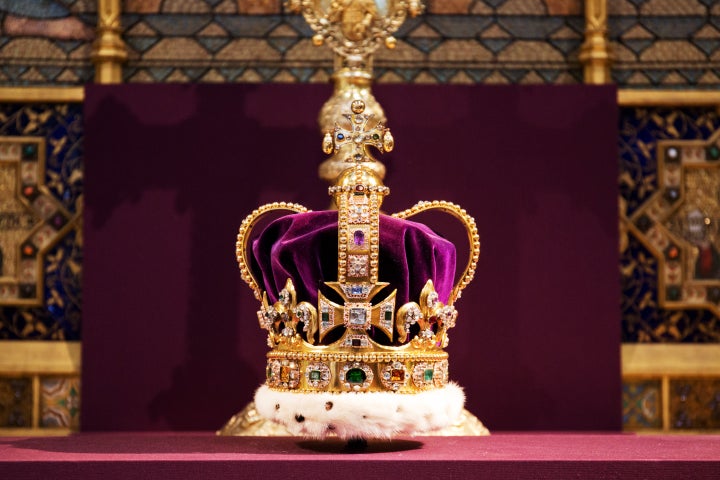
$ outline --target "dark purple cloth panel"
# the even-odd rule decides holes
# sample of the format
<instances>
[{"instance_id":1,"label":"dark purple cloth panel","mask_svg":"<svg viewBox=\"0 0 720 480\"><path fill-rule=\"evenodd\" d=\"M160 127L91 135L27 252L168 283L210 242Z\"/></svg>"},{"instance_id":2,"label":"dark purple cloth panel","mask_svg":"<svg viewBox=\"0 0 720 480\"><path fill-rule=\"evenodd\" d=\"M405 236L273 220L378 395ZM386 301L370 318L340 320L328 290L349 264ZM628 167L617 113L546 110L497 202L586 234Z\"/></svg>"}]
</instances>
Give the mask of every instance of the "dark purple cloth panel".
<instances>
[{"instance_id":1,"label":"dark purple cloth panel","mask_svg":"<svg viewBox=\"0 0 720 480\"><path fill-rule=\"evenodd\" d=\"M207 433L113 433L90 433L61 438L0 438L0 470L5 478L16 480L47 478L116 479L139 478L175 480L205 478L362 479L399 478L427 479L450 478L514 479L526 478L555 480L564 479L716 479L720 468L720 436L705 435L683 436L674 435L568 434L500 434L487 437L421 437L369 442L367 450L356 453L348 452L341 441L316 442L286 437L215 437Z\"/></svg>"},{"instance_id":2,"label":"dark purple cloth panel","mask_svg":"<svg viewBox=\"0 0 720 480\"><path fill-rule=\"evenodd\" d=\"M265 336L256 321L257 304L239 276L233 255L238 223L257 206L274 201L299 202L317 211L328 206L326 185L316 179L316 165L324 158L314 118L331 89L326 85L119 85L86 88L86 163L82 426L92 430L213 429L246 404L264 377ZM475 216L484 243L476 279L458 302L458 326L450 332L451 377L466 387L469 408L492 429L620 429L619 280L617 269L616 104L613 87L563 86L442 87L382 85L374 90L386 111L397 142L397 150L383 158L389 169L386 181L392 192L382 207L390 214L422 200L444 199L458 203ZM428 213L420 218L458 241L458 271L462 269L467 250L453 224Z\"/></svg>"},{"instance_id":3,"label":"dark purple cloth panel","mask_svg":"<svg viewBox=\"0 0 720 480\"><path fill-rule=\"evenodd\" d=\"M324 282L337 282L338 252L337 211L324 211L288 215L276 220L260 233L252 247L254 277L273 303L277 300L277 294L283 289L288 278L292 280L297 293L297 301L307 301L316 306L318 297L317 292ZM419 300L420 294L427 281L431 279L441 302L446 302L454 285L455 263L455 249L452 243L436 234L425 225L381 215L380 226L379 281L390 283L389 288L397 290L396 306ZM378 295L376 302L385 297Z\"/></svg>"}]
</instances>

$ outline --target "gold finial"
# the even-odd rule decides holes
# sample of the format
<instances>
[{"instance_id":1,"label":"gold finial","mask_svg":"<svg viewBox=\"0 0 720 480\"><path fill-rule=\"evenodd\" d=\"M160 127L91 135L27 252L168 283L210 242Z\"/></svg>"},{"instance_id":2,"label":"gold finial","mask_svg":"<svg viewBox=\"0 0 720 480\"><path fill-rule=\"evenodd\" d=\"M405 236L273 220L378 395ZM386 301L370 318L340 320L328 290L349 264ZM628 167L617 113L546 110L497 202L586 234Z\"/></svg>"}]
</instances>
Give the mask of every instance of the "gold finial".
<instances>
[{"instance_id":1,"label":"gold finial","mask_svg":"<svg viewBox=\"0 0 720 480\"><path fill-rule=\"evenodd\" d=\"M385 113L371 92L373 60L371 55L383 44L390 49L396 48L398 41L392 35L404 22L408 16L413 17L422 13L424 8L422 0L396 0L392 1L378 0L286 0L285 5L288 11L302 14L315 33L311 40L315 46L326 44L335 52L335 71L332 77L335 85L333 96L324 104L319 116L320 131L331 132L350 102L361 99L365 107L364 112L372 114L375 122L386 123ZM332 184L339 174L346 168L345 157L335 154L320 165L319 176ZM386 167L377 161L368 166L383 179ZM390 151L393 146L393 138L389 134L381 144L380 151ZM330 152L330 144L326 135L323 144L323 151Z\"/></svg>"}]
</instances>

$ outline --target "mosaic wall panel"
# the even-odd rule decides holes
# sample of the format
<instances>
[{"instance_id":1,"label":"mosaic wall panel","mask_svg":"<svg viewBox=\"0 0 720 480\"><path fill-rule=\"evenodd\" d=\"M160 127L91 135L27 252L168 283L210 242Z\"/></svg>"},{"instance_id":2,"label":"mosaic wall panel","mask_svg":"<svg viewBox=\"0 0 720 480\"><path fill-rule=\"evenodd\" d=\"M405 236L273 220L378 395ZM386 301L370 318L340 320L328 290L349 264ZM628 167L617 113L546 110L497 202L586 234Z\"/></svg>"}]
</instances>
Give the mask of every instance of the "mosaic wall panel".
<instances>
[{"instance_id":1,"label":"mosaic wall panel","mask_svg":"<svg viewBox=\"0 0 720 480\"><path fill-rule=\"evenodd\" d=\"M30 377L6 378L0 377L0 428L29 428L32 424L32 381Z\"/></svg>"},{"instance_id":2,"label":"mosaic wall panel","mask_svg":"<svg viewBox=\"0 0 720 480\"><path fill-rule=\"evenodd\" d=\"M40 404L40 419L39 423L42 428L69 428L75 430L79 428L80 386L80 379L77 377L47 377L41 379Z\"/></svg>"},{"instance_id":3,"label":"mosaic wall panel","mask_svg":"<svg viewBox=\"0 0 720 480\"><path fill-rule=\"evenodd\" d=\"M6 300L0 308L0 339L35 339L80 340L82 249L81 222L83 179L82 160L82 114L80 105L0 105L0 138L11 146L18 137L38 139L43 144L45 170L43 194L49 198L48 203L63 212L61 225L48 231L54 232L53 238L45 238L46 243L32 243L38 247L34 254L44 255L40 260L43 280L37 306L10 306ZM11 190L0 192L0 199L4 206L14 194ZM0 237L4 238L9 235L8 226L0 222ZM47 211L46 221L52 223L56 215ZM17 256L24 260L24 248L28 246L23 243ZM23 195L28 186L23 183ZM7 214L7 209L3 207L3 214Z\"/></svg>"},{"instance_id":4,"label":"mosaic wall panel","mask_svg":"<svg viewBox=\"0 0 720 480\"><path fill-rule=\"evenodd\" d=\"M623 417L623 428L627 430L658 429L662 428L662 412L663 410L660 379L625 379L623 383L622 399Z\"/></svg>"},{"instance_id":5,"label":"mosaic wall panel","mask_svg":"<svg viewBox=\"0 0 720 480\"><path fill-rule=\"evenodd\" d=\"M671 393L670 405L671 427L675 429L720 429L720 378L684 378L682 379L671 379L670 383Z\"/></svg>"},{"instance_id":6,"label":"mosaic wall panel","mask_svg":"<svg viewBox=\"0 0 720 480\"><path fill-rule=\"evenodd\" d=\"M608 0L609 32L616 59L612 74L615 81L621 86L646 88L651 86L676 87L680 88L717 86L720 82L720 2L714 0Z\"/></svg>"},{"instance_id":7,"label":"mosaic wall panel","mask_svg":"<svg viewBox=\"0 0 720 480\"><path fill-rule=\"evenodd\" d=\"M659 290L659 268L672 253L671 248L660 250L653 236L657 230L652 220L654 213L647 207L653 202L671 202L659 188L658 155L658 140L708 140L720 127L720 118L716 109L706 108L681 109L661 108L642 109L638 108L621 109L619 146L620 152L619 189L620 223L620 266L622 278L622 302L623 342L720 342L720 322L715 314L706 308L690 308L674 302L670 291ZM720 222L719 218L711 220Z\"/></svg>"},{"instance_id":8,"label":"mosaic wall panel","mask_svg":"<svg viewBox=\"0 0 720 480\"><path fill-rule=\"evenodd\" d=\"M97 21L95 16L96 0L31 0L13 1L0 1L0 84L27 85L53 84L58 85L82 84L92 79L94 72L90 60L91 46Z\"/></svg>"},{"instance_id":9,"label":"mosaic wall panel","mask_svg":"<svg viewBox=\"0 0 720 480\"><path fill-rule=\"evenodd\" d=\"M312 32L300 16L283 14L278 1L220 1L216 0L176 2L151 0L125 1L123 21L131 57L124 72L126 80L132 82L185 82L196 81L219 82L326 82L332 69L332 54L326 47L313 47L311 40ZM575 83L581 81L581 70L575 55L581 43L584 24L579 1L523 0L447 1L428 1L428 13L422 17L408 20L397 34L398 46L394 51L380 50L376 58L376 73L380 82L459 83Z\"/></svg>"}]
</instances>

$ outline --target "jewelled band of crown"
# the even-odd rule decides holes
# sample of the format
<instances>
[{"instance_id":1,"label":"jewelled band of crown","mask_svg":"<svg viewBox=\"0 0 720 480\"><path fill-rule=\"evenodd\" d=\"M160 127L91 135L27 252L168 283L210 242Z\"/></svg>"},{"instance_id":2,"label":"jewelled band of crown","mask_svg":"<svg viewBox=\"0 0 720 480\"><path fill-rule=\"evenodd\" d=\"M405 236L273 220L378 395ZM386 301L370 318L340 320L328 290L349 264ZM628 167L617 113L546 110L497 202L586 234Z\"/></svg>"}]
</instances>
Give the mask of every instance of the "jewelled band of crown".
<instances>
[{"instance_id":1,"label":"jewelled band of crown","mask_svg":"<svg viewBox=\"0 0 720 480\"><path fill-rule=\"evenodd\" d=\"M464 271L455 285L448 303L450 305L460 298L462 292L469 284L473 279L475 274L477 263L479 259L481 246L480 239L474 218L467 214L466 210L455 204L445 201L421 201L412 207L404 211L392 214L393 217L401 219L407 219L426 211L437 210L450 214L459 220L465 228L470 249L468 261Z\"/></svg>"},{"instance_id":2,"label":"jewelled band of crown","mask_svg":"<svg viewBox=\"0 0 720 480\"><path fill-rule=\"evenodd\" d=\"M257 300L262 300L263 293L257 281L253 276L250 270L247 256L250 234L257 223L264 215L274 211L280 211L285 210L297 213L303 213L311 211L299 204L283 202L274 202L259 207L256 209L242 221L239 230L236 243L236 256L242 279L248 284Z\"/></svg>"}]
</instances>

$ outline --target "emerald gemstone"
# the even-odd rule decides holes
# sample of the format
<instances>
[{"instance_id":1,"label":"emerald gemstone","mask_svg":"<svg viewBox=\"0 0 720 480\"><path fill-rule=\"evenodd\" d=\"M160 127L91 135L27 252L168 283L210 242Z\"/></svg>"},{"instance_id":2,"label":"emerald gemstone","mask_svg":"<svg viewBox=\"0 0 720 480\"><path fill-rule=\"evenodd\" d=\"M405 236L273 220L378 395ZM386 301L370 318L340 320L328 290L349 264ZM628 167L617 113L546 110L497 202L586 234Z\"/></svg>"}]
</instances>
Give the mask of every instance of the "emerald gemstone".
<instances>
[{"instance_id":1,"label":"emerald gemstone","mask_svg":"<svg viewBox=\"0 0 720 480\"><path fill-rule=\"evenodd\" d=\"M347 382L354 384L362 384L366 379L366 374L362 369L358 368L354 368L347 371L345 377Z\"/></svg>"},{"instance_id":2,"label":"emerald gemstone","mask_svg":"<svg viewBox=\"0 0 720 480\"><path fill-rule=\"evenodd\" d=\"M310 381L320 381L321 379L321 372L318 370L311 370L309 373L309 377Z\"/></svg>"},{"instance_id":3,"label":"emerald gemstone","mask_svg":"<svg viewBox=\"0 0 720 480\"><path fill-rule=\"evenodd\" d=\"M710 147L709 147L707 151L710 160L716 160L720 158L720 149L718 146L714 145Z\"/></svg>"},{"instance_id":4,"label":"emerald gemstone","mask_svg":"<svg viewBox=\"0 0 720 480\"><path fill-rule=\"evenodd\" d=\"M374 139L372 140L376 140L376 141L380 139L380 138L379 134L375 133L377 134L374 134L372 138Z\"/></svg>"},{"instance_id":5,"label":"emerald gemstone","mask_svg":"<svg viewBox=\"0 0 720 480\"><path fill-rule=\"evenodd\" d=\"M266 369L266 377L269 381L270 380L272 379L274 375L273 372L272 367L268 365L268 366Z\"/></svg>"},{"instance_id":6,"label":"emerald gemstone","mask_svg":"<svg viewBox=\"0 0 720 480\"><path fill-rule=\"evenodd\" d=\"M392 319L392 311L390 310L385 310L384 315L384 320L389 321L393 320Z\"/></svg>"},{"instance_id":7,"label":"emerald gemstone","mask_svg":"<svg viewBox=\"0 0 720 480\"><path fill-rule=\"evenodd\" d=\"M425 368L423 377L425 382L429 382L433 380L433 376L434 372L433 369L426 369Z\"/></svg>"},{"instance_id":8,"label":"emerald gemstone","mask_svg":"<svg viewBox=\"0 0 720 480\"><path fill-rule=\"evenodd\" d=\"M321 321L324 323L329 323L330 319L329 318L329 312L325 311L324 310L321 314Z\"/></svg>"}]
</instances>

